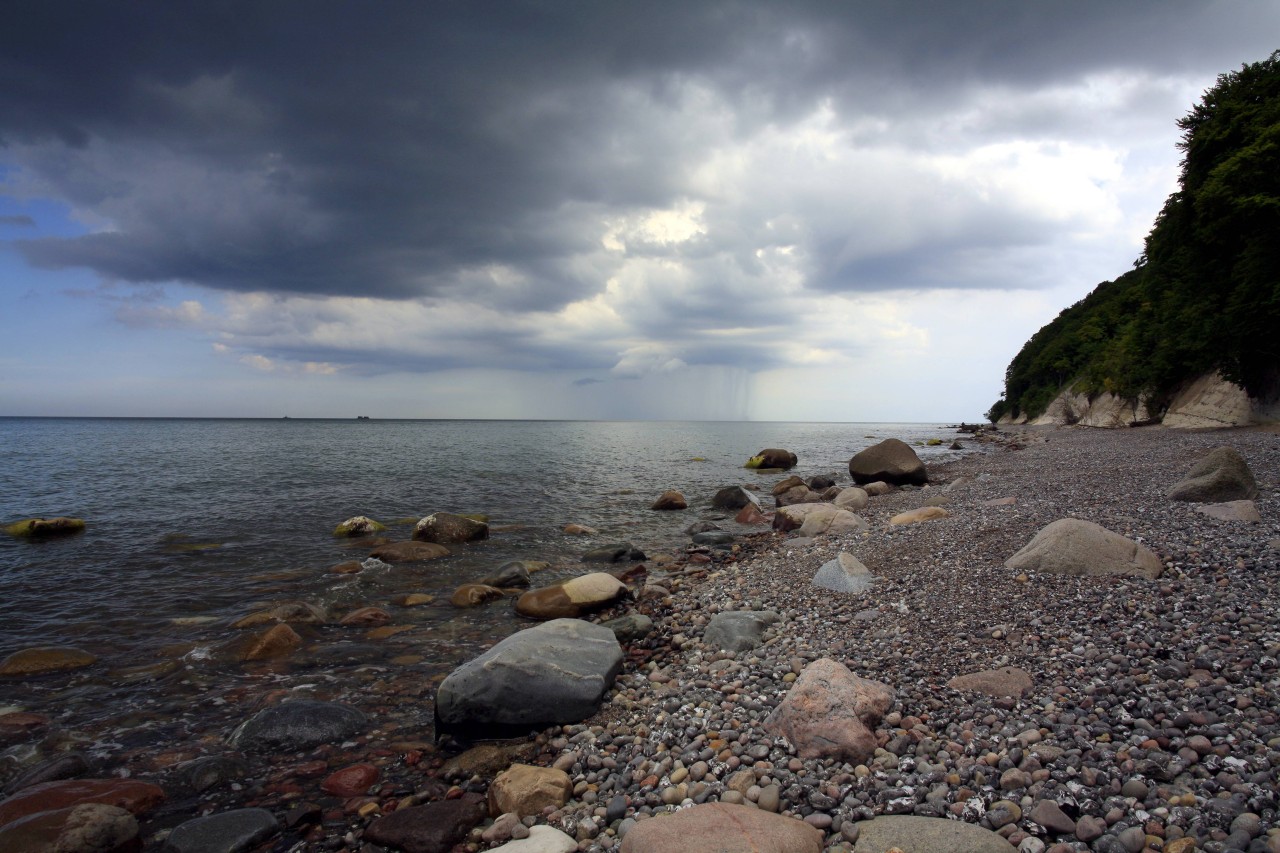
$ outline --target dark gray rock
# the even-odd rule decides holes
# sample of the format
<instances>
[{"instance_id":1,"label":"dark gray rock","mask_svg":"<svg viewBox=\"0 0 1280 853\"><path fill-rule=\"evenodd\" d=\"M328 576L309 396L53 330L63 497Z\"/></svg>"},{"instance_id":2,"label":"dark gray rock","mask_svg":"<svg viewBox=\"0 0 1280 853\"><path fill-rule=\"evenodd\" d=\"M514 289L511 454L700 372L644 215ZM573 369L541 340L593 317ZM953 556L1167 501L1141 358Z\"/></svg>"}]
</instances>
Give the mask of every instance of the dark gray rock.
<instances>
[{"instance_id":1,"label":"dark gray rock","mask_svg":"<svg viewBox=\"0 0 1280 853\"><path fill-rule=\"evenodd\" d=\"M735 539L734 535L725 531L707 531L694 534L691 538L694 544L713 546L723 546L731 544Z\"/></svg>"},{"instance_id":2,"label":"dark gray rock","mask_svg":"<svg viewBox=\"0 0 1280 853\"><path fill-rule=\"evenodd\" d=\"M628 561L641 561L647 558L644 553L629 543L616 543L601 546L585 553L581 558L583 562L605 562L612 563Z\"/></svg>"},{"instance_id":3,"label":"dark gray rock","mask_svg":"<svg viewBox=\"0 0 1280 853\"><path fill-rule=\"evenodd\" d=\"M781 620L781 615L773 611L731 611L719 613L712 617L704 633L704 643L709 646L735 652L745 651L759 645L766 627Z\"/></svg>"},{"instance_id":4,"label":"dark gray rock","mask_svg":"<svg viewBox=\"0 0 1280 853\"><path fill-rule=\"evenodd\" d=\"M1233 448L1223 446L1211 451L1188 471L1184 478L1169 490L1168 497L1174 500L1202 503L1217 503L1252 499L1258 496L1258 488L1252 473L1243 457Z\"/></svg>"},{"instance_id":5,"label":"dark gray rock","mask_svg":"<svg viewBox=\"0 0 1280 853\"><path fill-rule=\"evenodd\" d=\"M619 642L626 642L646 636L653 630L653 620L643 613L632 612L619 617L602 622L600 625L612 631Z\"/></svg>"},{"instance_id":6,"label":"dark gray rock","mask_svg":"<svg viewBox=\"0 0 1280 853\"><path fill-rule=\"evenodd\" d=\"M261 751L296 751L327 743L342 741L362 731L368 723L368 716L357 709L347 705L309 700L296 700L266 709L244 723L232 735L229 742L237 748Z\"/></svg>"},{"instance_id":7,"label":"dark gray rock","mask_svg":"<svg viewBox=\"0 0 1280 853\"><path fill-rule=\"evenodd\" d=\"M752 504L760 509L760 502L757 496L742 486L728 486L719 490L712 499L712 508L736 510Z\"/></svg>"},{"instance_id":8,"label":"dark gray rock","mask_svg":"<svg viewBox=\"0 0 1280 853\"><path fill-rule=\"evenodd\" d=\"M33 767L20 774L8 782L2 790L5 795L12 794L20 790L40 783L70 779L91 775L93 769L89 760L83 753L71 752L51 759Z\"/></svg>"},{"instance_id":9,"label":"dark gray rock","mask_svg":"<svg viewBox=\"0 0 1280 853\"><path fill-rule=\"evenodd\" d=\"M478 583L499 588L526 587L530 586L531 580L529 571L522 561L514 561L501 566L495 573L480 580Z\"/></svg>"},{"instance_id":10,"label":"dark gray rock","mask_svg":"<svg viewBox=\"0 0 1280 853\"><path fill-rule=\"evenodd\" d=\"M439 686L435 701L437 732L485 733L577 722L594 713L622 667L623 652L612 630L578 619L556 619L509 636L478 657L454 670Z\"/></svg>"},{"instance_id":11,"label":"dark gray rock","mask_svg":"<svg viewBox=\"0 0 1280 853\"><path fill-rule=\"evenodd\" d=\"M397 810L386 816L379 818L369 825L364 834L365 841L410 853L446 853L466 837L467 833L484 819L487 810L484 797L478 794L468 793L455 800L444 800Z\"/></svg>"},{"instance_id":12,"label":"dark gray rock","mask_svg":"<svg viewBox=\"0 0 1280 853\"><path fill-rule=\"evenodd\" d=\"M248 774L249 766L244 757L234 753L229 754L205 756L184 763L175 768L177 780L184 789L197 794L233 781L238 781Z\"/></svg>"},{"instance_id":13,"label":"dark gray rock","mask_svg":"<svg viewBox=\"0 0 1280 853\"><path fill-rule=\"evenodd\" d=\"M928 482L927 470L910 446L898 439L888 439L858 453L850 460L849 471L855 483L860 485L877 481L881 481L895 485L922 485Z\"/></svg>"},{"instance_id":14,"label":"dark gray rock","mask_svg":"<svg viewBox=\"0 0 1280 853\"><path fill-rule=\"evenodd\" d=\"M261 808L244 808L197 818L178 825L169 835L162 850L166 853L238 853L252 849L279 832L278 822L271 812Z\"/></svg>"}]
</instances>

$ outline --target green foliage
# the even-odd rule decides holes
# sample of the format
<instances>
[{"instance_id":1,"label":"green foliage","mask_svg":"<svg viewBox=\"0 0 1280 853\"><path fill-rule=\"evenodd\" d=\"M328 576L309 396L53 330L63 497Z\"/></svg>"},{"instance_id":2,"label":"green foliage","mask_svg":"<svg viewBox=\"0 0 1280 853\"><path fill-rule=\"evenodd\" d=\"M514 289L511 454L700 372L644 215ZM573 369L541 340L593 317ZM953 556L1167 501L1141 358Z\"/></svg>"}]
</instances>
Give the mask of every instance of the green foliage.
<instances>
[{"instance_id":1,"label":"green foliage","mask_svg":"<svg viewBox=\"0 0 1280 853\"><path fill-rule=\"evenodd\" d=\"M1280 162L1280 53L1222 76L1181 121L1183 157L1179 190L1170 195L1146 240L1145 252L1133 269L1114 281L1105 282L1034 335L1008 366L1004 396L987 414L993 421L1006 414L1037 417L1068 384L1091 397L1108 391L1133 401L1144 400L1153 411L1161 411L1181 383L1215 369L1256 397L1274 393L1280 382Z\"/></svg>"}]
</instances>

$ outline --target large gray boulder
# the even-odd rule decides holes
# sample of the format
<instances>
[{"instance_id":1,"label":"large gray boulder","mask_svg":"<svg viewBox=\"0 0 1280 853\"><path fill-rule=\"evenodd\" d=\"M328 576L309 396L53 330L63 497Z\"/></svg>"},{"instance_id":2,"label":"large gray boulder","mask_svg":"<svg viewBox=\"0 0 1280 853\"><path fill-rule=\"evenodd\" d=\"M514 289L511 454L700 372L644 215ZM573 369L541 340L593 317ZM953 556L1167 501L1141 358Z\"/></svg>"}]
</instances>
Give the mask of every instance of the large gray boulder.
<instances>
[{"instance_id":1,"label":"large gray boulder","mask_svg":"<svg viewBox=\"0 0 1280 853\"><path fill-rule=\"evenodd\" d=\"M1015 853L1016 848L1007 840L994 832L976 825L949 819L902 815L887 815L858 823L859 835L853 853L881 853L895 847L908 853L955 853L960 850L969 853Z\"/></svg>"},{"instance_id":2,"label":"large gray boulder","mask_svg":"<svg viewBox=\"0 0 1280 853\"><path fill-rule=\"evenodd\" d=\"M899 439L887 439L856 454L849 462L849 471L857 485L880 481L896 485L924 485L928 480L926 468L911 447Z\"/></svg>"},{"instance_id":3,"label":"large gray boulder","mask_svg":"<svg viewBox=\"0 0 1280 853\"><path fill-rule=\"evenodd\" d=\"M774 611L730 611L717 614L711 618L704 633L704 643L711 647L736 652L748 650L760 644L765 628L781 620L781 615Z\"/></svg>"},{"instance_id":4,"label":"large gray boulder","mask_svg":"<svg viewBox=\"0 0 1280 853\"><path fill-rule=\"evenodd\" d=\"M1006 561L1006 568L1022 571L1039 571L1058 574L1085 576L1128 575L1156 579L1164 568L1159 557L1146 547L1094 523L1078 519L1066 518L1051 523L1039 531L1028 544Z\"/></svg>"},{"instance_id":5,"label":"large gray boulder","mask_svg":"<svg viewBox=\"0 0 1280 853\"><path fill-rule=\"evenodd\" d=\"M230 738L230 743L239 749L287 752L296 751L327 743L340 742L362 731L368 724L368 717L360 710L343 704L309 700L294 700L263 710L240 726Z\"/></svg>"},{"instance_id":6,"label":"large gray boulder","mask_svg":"<svg viewBox=\"0 0 1280 853\"><path fill-rule=\"evenodd\" d=\"M1184 478L1169 490L1168 497L1174 500L1202 503L1222 503L1238 500L1250 500L1258 496L1258 488L1252 473L1243 457L1233 448L1223 446L1211 451L1188 471Z\"/></svg>"},{"instance_id":7,"label":"large gray boulder","mask_svg":"<svg viewBox=\"0 0 1280 853\"><path fill-rule=\"evenodd\" d=\"M556 619L509 636L478 657L454 670L438 687L435 704L437 732L488 733L501 734L503 730L537 728L580 721L594 714L623 665L623 651L611 629L576 619Z\"/></svg>"}]
</instances>

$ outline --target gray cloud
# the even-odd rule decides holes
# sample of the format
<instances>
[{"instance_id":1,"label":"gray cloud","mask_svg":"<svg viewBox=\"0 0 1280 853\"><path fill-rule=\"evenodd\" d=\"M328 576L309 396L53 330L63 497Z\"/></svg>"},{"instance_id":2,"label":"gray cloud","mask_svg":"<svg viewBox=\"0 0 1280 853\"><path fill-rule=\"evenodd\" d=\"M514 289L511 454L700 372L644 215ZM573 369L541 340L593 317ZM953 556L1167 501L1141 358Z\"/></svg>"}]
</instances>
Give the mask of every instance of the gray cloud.
<instances>
[{"instance_id":1,"label":"gray cloud","mask_svg":"<svg viewBox=\"0 0 1280 853\"><path fill-rule=\"evenodd\" d=\"M0 226L19 227L34 227L36 223L32 217L25 215L0 215Z\"/></svg>"},{"instance_id":2,"label":"gray cloud","mask_svg":"<svg viewBox=\"0 0 1280 853\"><path fill-rule=\"evenodd\" d=\"M1009 155L1004 183L989 186L956 161L985 146L1041 140L1082 146L1169 129L1187 105L1181 83L1264 56L1280 26L1280 4L1190 0L1050 3L754 2L347 4L138 2L123 4L18 2L0 37L0 160L27 188L64 201L95 228L89 234L15 241L30 264L44 268L85 267L124 283L183 282L230 293L383 299L499 312L485 322L435 329L426 310L419 319L440 345L396 348L319 336L326 324L317 305L274 318L267 304L222 325L193 310L165 313L132 307L119 316L132 325L202 325L282 359L347 361L363 370L431 370L480 364L596 370L644 362L633 351L639 340L655 343L655 364L736 365L758 370L789 362L783 343L806 338L806 294L863 294L906 289L1037 287L1045 282L1044 262L1065 230L1085 241L1103 204L1035 206L1023 198L1035 152ZM535 326L565 321L552 313L607 291L626 329L584 324L559 339ZM647 213L695 205L703 231L669 239L640 222ZM1084 172L1064 192L1085 192L1102 179ZM28 217L8 216L0 224L30 226ZM533 325L510 321L544 311Z\"/></svg>"}]
</instances>

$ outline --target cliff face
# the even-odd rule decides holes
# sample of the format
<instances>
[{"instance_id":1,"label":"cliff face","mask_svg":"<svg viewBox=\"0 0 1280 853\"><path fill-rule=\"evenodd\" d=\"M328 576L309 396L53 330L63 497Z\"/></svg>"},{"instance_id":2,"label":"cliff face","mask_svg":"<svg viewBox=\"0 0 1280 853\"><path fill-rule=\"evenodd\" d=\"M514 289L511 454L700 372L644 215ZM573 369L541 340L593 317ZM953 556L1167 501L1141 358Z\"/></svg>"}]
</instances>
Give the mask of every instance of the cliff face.
<instances>
[{"instance_id":1,"label":"cliff face","mask_svg":"<svg viewBox=\"0 0 1280 853\"><path fill-rule=\"evenodd\" d=\"M1077 425L1106 428L1127 427L1156 420L1167 427L1185 429L1227 427L1280 422L1280 402L1251 398L1241 387L1222 378L1218 373L1204 374L1188 383L1175 394L1161 417L1153 416L1141 402L1135 404L1107 392L1092 398L1069 387L1051 401L1042 414L1035 418L1004 416L997 422L1002 424L1063 425Z\"/></svg>"},{"instance_id":2,"label":"cliff face","mask_svg":"<svg viewBox=\"0 0 1280 853\"><path fill-rule=\"evenodd\" d=\"M1109 425L1146 419L1130 401L1143 401L1151 415L1172 426L1199 427L1274 420L1280 381L1280 215L1280 53L1222 76L1181 121L1183 158L1178 190L1169 196L1145 242L1144 253L1131 271L1103 284L1034 334L1014 357L1006 371L1004 396L987 412L990 419Z\"/></svg>"}]
</instances>

